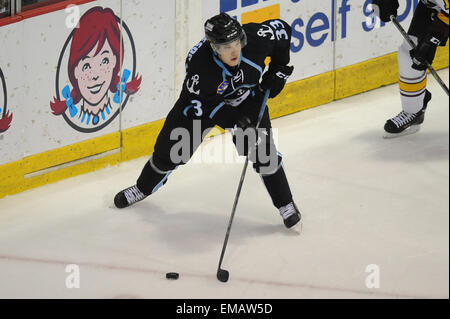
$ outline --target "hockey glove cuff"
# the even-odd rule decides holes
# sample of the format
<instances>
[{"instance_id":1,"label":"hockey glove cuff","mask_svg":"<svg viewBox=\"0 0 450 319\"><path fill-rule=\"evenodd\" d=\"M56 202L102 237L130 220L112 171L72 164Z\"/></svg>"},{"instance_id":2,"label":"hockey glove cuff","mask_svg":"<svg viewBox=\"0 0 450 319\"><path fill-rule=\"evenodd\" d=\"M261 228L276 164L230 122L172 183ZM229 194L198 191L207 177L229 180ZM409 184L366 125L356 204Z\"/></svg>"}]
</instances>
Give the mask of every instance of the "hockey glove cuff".
<instances>
[{"instance_id":1,"label":"hockey glove cuff","mask_svg":"<svg viewBox=\"0 0 450 319\"><path fill-rule=\"evenodd\" d=\"M411 50L410 53L413 63L412 68L422 71L427 69L427 63L432 64L436 53L437 47L447 41L449 34L449 30L448 26L437 17L435 15L433 18L433 23L429 27L426 34L421 38L419 40L416 49Z\"/></svg>"},{"instance_id":2,"label":"hockey glove cuff","mask_svg":"<svg viewBox=\"0 0 450 319\"><path fill-rule=\"evenodd\" d=\"M281 92L285 85L287 80L294 70L294 66L289 66L270 66L268 71L263 74L262 81L260 85L263 90L271 89L270 93L269 98L273 98L277 96Z\"/></svg>"},{"instance_id":3,"label":"hockey glove cuff","mask_svg":"<svg viewBox=\"0 0 450 319\"><path fill-rule=\"evenodd\" d=\"M245 116L240 116L242 117L238 118L233 129L233 130L237 129L241 129L244 131L249 128L253 128L256 126L252 122L249 117Z\"/></svg>"},{"instance_id":4,"label":"hockey glove cuff","mask_svg":"<svg viewBox=\"0 0 450 319\"><path fill-rule=\"evenodd\" d=\"M433 36L427 36L420 40L416 48L410 51L410 55L413 61L412 68L416 70L423 71L427 69L427 64L431 64L433 61L436 53L437 47L440 43L438 39Z\"/></svg>"}]
</instances>

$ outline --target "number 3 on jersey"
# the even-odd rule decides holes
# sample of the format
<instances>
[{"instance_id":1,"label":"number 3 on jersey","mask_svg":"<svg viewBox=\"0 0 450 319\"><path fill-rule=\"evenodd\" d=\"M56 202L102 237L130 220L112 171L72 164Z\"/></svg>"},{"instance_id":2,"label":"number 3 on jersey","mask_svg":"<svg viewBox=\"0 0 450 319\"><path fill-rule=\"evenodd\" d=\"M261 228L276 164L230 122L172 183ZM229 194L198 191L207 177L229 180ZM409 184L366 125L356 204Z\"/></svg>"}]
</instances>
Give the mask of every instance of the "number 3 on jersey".
<instances>
[{"instance_id":1,"label":"number 3 on jersey","mask_svg":"<svg viewBox=\"0 0 450 319\"><path fill-rule=\"evenodd\" d=\"M193 107L196 111L195 115L199 117L201 117L203 115L202 104L200 101L196 100L192 100L193 105L192 105Z\"/></svg>"},{"instance_id":2,"label":"number 3 on jersey","mask_svg":"<svg viewBox=\"0 0 450 319\"><path fill-rule=\"evenodd\" d=\"M191 102L192 104L186 107L183 112L185 116L187 116L187 112L192 108L193 108L197 111L194 114L195 116L200 117L203 115L202 103L200 101L196 100L192 100Z\"/></svg>"}]
</instances>

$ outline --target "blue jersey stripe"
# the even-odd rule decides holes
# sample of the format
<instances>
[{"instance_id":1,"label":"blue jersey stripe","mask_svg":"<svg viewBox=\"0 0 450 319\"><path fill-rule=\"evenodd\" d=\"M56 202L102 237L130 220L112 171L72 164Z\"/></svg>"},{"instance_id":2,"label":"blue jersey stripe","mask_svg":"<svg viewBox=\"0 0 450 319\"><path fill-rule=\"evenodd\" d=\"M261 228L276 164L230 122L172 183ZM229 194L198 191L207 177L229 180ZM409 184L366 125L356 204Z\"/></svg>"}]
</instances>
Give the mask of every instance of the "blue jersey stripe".
<instances>
[{"instance_id":1,"label":"blue jersey stripe","mask_svg":"<svg viewBox=\"0 0 450 319\"><path fill-rule=\"evenodd\" d=\"M222 102L218 105L217 105L211 113L209 117L211 120L215 115L225 104L225 102Z\"/></svg>"},{"instance_id":2,"label":"blue jersey stripe","mask_svg":"<svg viewBox=\"0 0 450 319\"><path fill-rule=\"evenodd\" d=\"M213 54L213 58L217 65L222 68L226 75L230 76L231 77L232 75L228 70L225 65L224 65L222 61L219 60L216 56L216 54Z\"/></svg>"}]
</instances>

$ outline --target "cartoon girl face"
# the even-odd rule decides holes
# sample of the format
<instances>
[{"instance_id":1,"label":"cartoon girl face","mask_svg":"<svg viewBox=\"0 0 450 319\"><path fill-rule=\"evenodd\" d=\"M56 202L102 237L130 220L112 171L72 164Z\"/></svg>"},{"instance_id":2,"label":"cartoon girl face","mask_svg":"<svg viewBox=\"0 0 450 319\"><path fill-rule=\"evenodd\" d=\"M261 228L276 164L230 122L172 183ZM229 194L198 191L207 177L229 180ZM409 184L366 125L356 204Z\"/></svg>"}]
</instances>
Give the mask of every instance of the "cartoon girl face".
<instances>
[{"instance_id":1,"label":"cartoon girl face","mask_svg":"<svg viewBox=\"0 0 450 319\"><path fill-rule=\"evenodd\" d=\"M95 109L101 109L108 101L108 91L114 76L114 71L117 61L117 60L107 39L100 50L97 50L98 43L86 56L81 59L74 69L74 73L81 95L93 113L97 113ZM96 51L99 54L95 55Z\"/></svg>"},{"instance_id":2,"label":"cartoon girl face","mask_svg":"<svg viewBox=\"0 0 450 319\"><path fill-rule=\"evenodd\" d=\"M61 55L60 60L70 42L70 46L67 73L70 83L65 82L58 91L58 95L49 104L54 115L63 115L66 121L74 128L82 132L94 132L108 125L119 113L125 105L129 95L135 94L139 90L142 77L126 68L122 68L125 55L124 44L117 18L111 9L97 6L90 9L81 17L78 27L72 33L69 39L64 46ZM136 59L132 35L124 22L124 28L131 43L134 66ZM62 65L58 65L59 70ZM114 95L111 99L109 95Z\"/></svg>"}]
</instances>

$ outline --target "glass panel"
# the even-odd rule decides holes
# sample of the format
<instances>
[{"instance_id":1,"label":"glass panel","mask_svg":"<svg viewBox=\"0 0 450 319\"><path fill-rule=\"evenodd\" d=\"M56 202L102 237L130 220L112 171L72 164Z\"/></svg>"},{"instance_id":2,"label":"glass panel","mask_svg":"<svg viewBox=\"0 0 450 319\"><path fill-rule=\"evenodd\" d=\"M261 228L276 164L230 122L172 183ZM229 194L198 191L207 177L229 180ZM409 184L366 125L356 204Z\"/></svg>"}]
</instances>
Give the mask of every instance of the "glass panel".
<instances>
[{"instance_id":1,"label":"glass panel","mask_svg":"<svg viewBox=\"0 0 450 319\"><path fill-rule=\"evenodd\" d=\"M0 18L5 17L10 15L10 1L12 0L0 0Z\"/></svg>"},{"instance_id":2,"label":"glass panel","mask_svg":"<svg viewBox=\"0 0 450 319\"><path fill-rule=\"evenodd\" d=\"M21 0L22 12L25 11L41 7L59 2L66 1L64 0Z\"/></svg>"}]
</instances>

